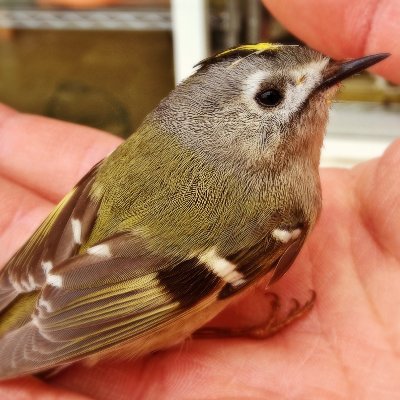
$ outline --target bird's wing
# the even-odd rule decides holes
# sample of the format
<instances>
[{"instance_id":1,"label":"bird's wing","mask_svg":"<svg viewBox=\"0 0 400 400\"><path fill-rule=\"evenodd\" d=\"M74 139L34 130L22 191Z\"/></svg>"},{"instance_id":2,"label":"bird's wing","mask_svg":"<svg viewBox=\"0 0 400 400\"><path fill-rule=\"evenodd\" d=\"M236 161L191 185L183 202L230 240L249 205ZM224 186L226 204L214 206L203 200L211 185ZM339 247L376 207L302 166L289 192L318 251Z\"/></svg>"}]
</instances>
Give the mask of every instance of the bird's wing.
<instances>
[{"instance_id":1,"label":"bird's wing","mask_svg":"<svg viewBox=\"0 0 400 400\"><path fill-rule=\"evenodd\" d=\"M6 333L0 340L0 377L4 378L44 370L85 357L131 339L161 332L169 324L178 322L193 305L201 303L205 306L216 299L216 293L221 286L221 279L195 258L186 260L180 262L146 253L145 247L141 247L140 238L124 235L119 235L96 245L90 253L76 256L56 266L49 272L48 281L41 290L30 319L21 326Z\"/></svg>"},{"instance_id":2,"label":"bird's wing","mask_svg":"<svg viewBox=\"0 0 400 400\"><path fill-rule=\"evenodd\" d=\"M198 312L215 302L231 296L253 281L254 276L236 287L227 277L233 275L224 265L219 272L212 268L212 263L196 257L180 261L147 253L144 241L139 237L123 234L111 238L91 248L90 252L71 258L56 266L49 272L48 281L40 292L29 320L22 325L6 333L0 340L0 377L5 378L42 371L56 366L75 361L130 340L162 335L169 325L179 326L195 305ZM272 267L280 274L291 264L299 249L299 242L295 241ZM215 260L220 266L221 260ZM221 273L225 269L225 278Z\"/></svg>"}]
</instances>

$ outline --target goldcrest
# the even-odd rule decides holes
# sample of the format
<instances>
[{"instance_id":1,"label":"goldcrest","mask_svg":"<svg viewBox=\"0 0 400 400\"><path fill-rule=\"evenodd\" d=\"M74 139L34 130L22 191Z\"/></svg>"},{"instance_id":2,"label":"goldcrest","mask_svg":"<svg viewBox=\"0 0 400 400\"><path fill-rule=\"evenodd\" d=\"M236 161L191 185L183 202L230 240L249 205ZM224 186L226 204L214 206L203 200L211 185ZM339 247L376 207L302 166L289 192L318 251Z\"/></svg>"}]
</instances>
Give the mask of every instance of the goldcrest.
<instances>
[{"instance_id":1,"label":"goldcrest","mask_svg":"<svg viewBox=\"0 0 400 400\"><path fill-rule=\"evenodd\" d=\"M386 58L389 54L379 54L348 61L335 61L307 47L262 43L229 49L199 63L197 71L174 89L146 118L137 131L110 155L92 168L63 199L20 250L11 259L0 274L0 380L49 370L79 361L106 358L135 358L169 346L188 337L228 305L239 294L249 289L269 273L273 282L280 278L292 264L317 220L321 207L321 193L318 167L330 102L341 80Z\"/></svg>"}]
</instances>

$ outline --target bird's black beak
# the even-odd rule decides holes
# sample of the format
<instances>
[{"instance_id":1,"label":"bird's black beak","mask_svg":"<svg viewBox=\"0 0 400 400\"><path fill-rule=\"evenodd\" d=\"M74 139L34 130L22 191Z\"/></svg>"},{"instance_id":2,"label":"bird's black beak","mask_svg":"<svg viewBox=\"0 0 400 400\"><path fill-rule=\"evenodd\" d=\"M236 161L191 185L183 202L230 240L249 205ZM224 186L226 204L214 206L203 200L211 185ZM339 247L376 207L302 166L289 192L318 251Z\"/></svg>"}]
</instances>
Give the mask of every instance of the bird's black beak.
<instances>
[{"instance_id":1,"label":"bird's black beak","mask_svg":"<svg viewBox=\"0 0 400 400\"><path fill-rule=\"evenodd\" d=\"M359 72L360 72L385 59L391 54L387 53L378 53L380 54L371 55L356 59L347 61L331 61L326 68L323 74L323 80L318 89L324 90Z\"/></svg>"}]
</instances>

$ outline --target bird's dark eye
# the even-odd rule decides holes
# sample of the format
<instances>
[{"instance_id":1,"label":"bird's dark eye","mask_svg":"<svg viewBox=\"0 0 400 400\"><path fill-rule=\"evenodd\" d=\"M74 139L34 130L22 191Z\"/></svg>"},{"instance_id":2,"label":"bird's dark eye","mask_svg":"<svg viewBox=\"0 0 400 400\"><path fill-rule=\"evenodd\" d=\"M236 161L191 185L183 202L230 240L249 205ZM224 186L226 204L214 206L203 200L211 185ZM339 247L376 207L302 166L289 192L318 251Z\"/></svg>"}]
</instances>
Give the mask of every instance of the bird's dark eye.
<instances>
[{"instance_id":1,"label":"bird's dark eye","mask_svg":"<svg viewBox=\"0 0 400 400\"><path fill-rule=\"evenodd\" d=\"M256 97L257 100L262 106L271 107L277 106L282 100L283 96L279 90L273 89L267 89L267 90L260 92Z\"/></svg>"}]
</instances>

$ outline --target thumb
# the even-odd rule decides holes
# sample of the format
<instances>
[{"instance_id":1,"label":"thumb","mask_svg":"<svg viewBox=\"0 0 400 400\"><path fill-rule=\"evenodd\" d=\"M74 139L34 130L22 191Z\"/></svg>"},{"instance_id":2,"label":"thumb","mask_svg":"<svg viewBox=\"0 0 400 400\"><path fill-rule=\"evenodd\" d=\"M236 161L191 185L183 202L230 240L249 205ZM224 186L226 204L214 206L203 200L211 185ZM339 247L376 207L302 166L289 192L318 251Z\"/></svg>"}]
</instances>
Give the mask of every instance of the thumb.
<instances>
[{"instance_id":1,"label":"thumb","mask_svg":"<svg viewBox=\"0 0 400 400\"><path fill-rule=\"evenodd\" d=\"M323 1L317 0L293 0L289 2L278 0L262 0L270 12L298 37L312 47L336 59L353 58L376 53L387 52L393 54L386 61L374 67L373 71L396 83L400 83L400 42L398 38L400 34L400 2L396 0L381 1L377 0L327 0Z\"/></svg>"}]
</instances>

